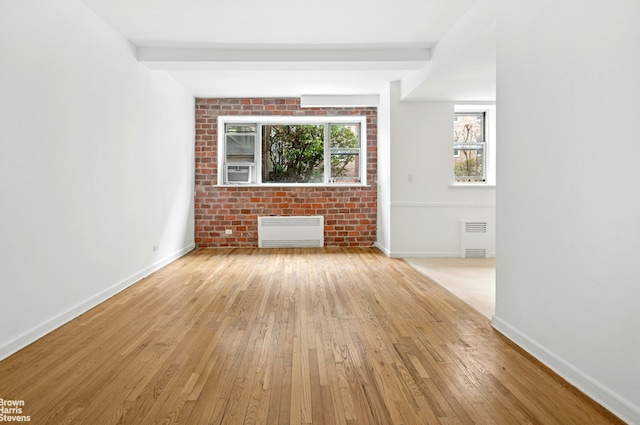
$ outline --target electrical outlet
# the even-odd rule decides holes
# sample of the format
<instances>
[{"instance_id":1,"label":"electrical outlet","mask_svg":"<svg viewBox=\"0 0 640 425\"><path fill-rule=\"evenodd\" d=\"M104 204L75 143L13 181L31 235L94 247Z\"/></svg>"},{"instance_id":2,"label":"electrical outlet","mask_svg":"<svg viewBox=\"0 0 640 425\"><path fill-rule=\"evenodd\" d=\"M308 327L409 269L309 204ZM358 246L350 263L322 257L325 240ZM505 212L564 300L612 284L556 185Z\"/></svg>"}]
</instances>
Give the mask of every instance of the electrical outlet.
<instances>
[{"instance_id":1,"label":"electrical outlet","mask_svg":"<svg viewBox=\"0 0 640 425\"><path fill-rule=\"evenodd\" d=\"M157 252L159 249L159 245L157 244L155 245L153 245L152 250L153 248L153 252Z\"/></svg>"},{"instance_id":2,"label":"electrical outlet","mask_svg":"<svg viewBox=\"0 0 640 425\"><path fill-rule=\"evenodd\" d=\"M225 234L227 235L231 235L232 233L232 229L225 229Z\"/></svg>"}]
</instances>

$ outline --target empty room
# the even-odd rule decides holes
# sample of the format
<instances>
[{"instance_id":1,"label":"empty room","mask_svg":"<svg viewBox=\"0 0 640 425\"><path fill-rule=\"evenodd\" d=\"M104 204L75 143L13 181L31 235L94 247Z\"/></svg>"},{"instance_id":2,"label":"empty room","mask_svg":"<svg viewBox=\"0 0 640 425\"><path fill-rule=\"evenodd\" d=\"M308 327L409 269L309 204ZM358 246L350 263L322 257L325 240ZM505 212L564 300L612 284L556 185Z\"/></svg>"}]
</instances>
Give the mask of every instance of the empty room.
<instances>
[{"instance_id":1,"label":"empty room","mask_svg":"<svg viewBox=\"0 0 640 425\"><path fill-rule=\"evenodd\" d=\"M42 424L640 424L640 261L640 195L634 183L640 144L635 126L640 92L640 3L634 0L545 2L526 0L271 1L83 0L0 0L0 421ZM491 264L492 279L470 278L472 293L488 282L489 306L479 307L415 264L436 260L461 265Z\"/></svg>"}]
</instances>

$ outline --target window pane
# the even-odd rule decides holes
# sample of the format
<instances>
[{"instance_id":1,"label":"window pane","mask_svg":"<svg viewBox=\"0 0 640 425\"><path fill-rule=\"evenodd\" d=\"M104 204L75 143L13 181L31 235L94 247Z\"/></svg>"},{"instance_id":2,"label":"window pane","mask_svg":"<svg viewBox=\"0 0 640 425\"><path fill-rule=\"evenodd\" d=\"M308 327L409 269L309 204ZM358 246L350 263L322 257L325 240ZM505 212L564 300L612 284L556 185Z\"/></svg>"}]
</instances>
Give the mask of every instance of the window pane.
<instances>
[{"instance_id":1,"label":"window pane","mask_svg":"<svg viewBox=\"0 0 640 425\"><path fill-rule=\"evenodd\" d=\"M237 134L227 134L226 139L227 162L254 162L255 152L255 135Z\"/></svg>"},{"instance_id":2,"label":"window pane","mask_svg":"<svg viewBox=\"0 0 640 425\"><path fill-rule=\"evenodd\" d=\"M255 140L256 124L225 124L226 140L226 161L235 163L240 162L251 163L255 163Z\"/></svg>"},{"instance_id":3,"label":"window pane","mask_svg":"<svg viewBox=\"0 0 640 425\"><path fill-rule=\"evenodd\" d=\"M354 152L346 154L340 153L334 153L332 150L331 159L331 180L335 181L350 182L360 182L360 157L358 152Z\"/></svg>"},{"instance_id":4,"label":"window pane","mask_svg":"<svg viewBox=\"0 0 640 425\"><path fill-rule=\"evenodd\" d=\"M481 182L485 181L484 172L484 143L454 143L454 169L456 181L477 182ZM458 156L455 156L455 152L457 152Z\"/></svg>"},{"instance_id":5,"label":"window pane","mask_svg":"<svg viewBox=\"0 0 640 425\"><path fill-rule=\"evenodd\" d=\"M254 124L226 124L225 128L225 132L228 133L255 133L256 129L256 125Z\"/></svg>"},{"instance_id":6,"label":"window pane","mask_svg":"<svg viewBox=\"0 0 640 425\"><path fill-rule=\"evenodd\" d=\"M473 143L478 142L484 142L484 125L485 113L456 113L454 119L454 141L459 142L469 142Z\"/></svg>"},{"instance_id":7,"label":"window pane","mask_svg":"<svg viewBox=\"0 0 640 425\"><path fill-rule=\"evenodd\" d=\"M331 174L330 181L353 182L360 182L360 143L359 130L360 128L358 124L349 124L347 125L341 124L339 125L331 125L331 143L330 147L331 159Z\"/></svg>"},{"instance_id":8,"label":"window pane","mask_svg":"<svg viewBox=\"0 0 640 425\"><path fill-rule=\"evenodd\" d=\"M324 181L324 125L262 125L262 182L267 183L311 183Z\"/></svg>"},{"instance_id":9,"label":"window pane","mask_svg":"<svg viewBox=\"0 0 640 425\"><path fill-rule=\"evenodd\" d=\"M456 181L471 182L485 182L484 152L485 146L485 112L470 112L468 113L456 113L454 117L454 175Z\"/></svg>"}]
</instances>

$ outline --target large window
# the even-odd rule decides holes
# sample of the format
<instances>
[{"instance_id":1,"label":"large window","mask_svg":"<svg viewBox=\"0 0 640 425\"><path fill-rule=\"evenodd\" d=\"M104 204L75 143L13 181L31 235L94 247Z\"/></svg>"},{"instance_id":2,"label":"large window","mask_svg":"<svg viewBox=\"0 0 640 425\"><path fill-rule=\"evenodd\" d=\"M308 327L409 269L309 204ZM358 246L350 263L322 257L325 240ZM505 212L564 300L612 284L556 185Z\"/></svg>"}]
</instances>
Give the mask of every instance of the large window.
<instances>
[{"instance_id":1,"label":"large window","mask_svg":"<svg viewBox=\"0 0 640 425\"><path fill-rule=\"evenodd\" d=\"M495 141L493 128L495 119L495 107L456 107L453 125L453 166L454 182L459 183L487 183L489 179L494 184L493 171L493 161L488 160L492 149L496 145L489 142Z\"/></svg>"},{"instance_id":2,"label":"large window","mask_svg":"<svg viewBox=\"0 0 640 425\"><path fill-rule=\"evenodd\" d=\"M366 117L335 117L329 121L306 117L302 118L292 117L285 118L263 117L220 117L218 121L219 128L224 130L219 139L219 151L225 154L219 156L219 182L226 185L235 184L292 185L334 184L339 183L364 184L366 180L365 149Z\"/></svg>"}]
</instances>

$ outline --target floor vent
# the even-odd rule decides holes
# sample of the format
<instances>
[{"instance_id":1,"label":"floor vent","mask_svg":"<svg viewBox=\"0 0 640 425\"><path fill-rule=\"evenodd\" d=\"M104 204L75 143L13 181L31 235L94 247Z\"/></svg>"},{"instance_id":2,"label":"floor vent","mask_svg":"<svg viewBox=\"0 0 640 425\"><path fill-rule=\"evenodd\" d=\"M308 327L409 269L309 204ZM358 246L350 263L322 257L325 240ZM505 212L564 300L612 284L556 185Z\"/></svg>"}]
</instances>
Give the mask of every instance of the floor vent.
<instances>
[{"instance_id":1,"label":"floor vent","mask_svg":"<svg viewBox=\"0 0 640 425\"><path fill-rule=\"evenodd\" d=\"M488 249L492 236L488 232L486 221L468 221L464 220L460 222L460 258L487 258L488 254Z\"/></svg>"},{"instance_id":2,"label":"floor vent","mask_svg":"<svg viewBox=\"0 0 640 425\"><path fill-rule=\"evenodd\" d=\"M263 248L294 247L324 247L324 216L266 216L264 217L258 217L258 247Z\"/></svg>"}]
</instances>

